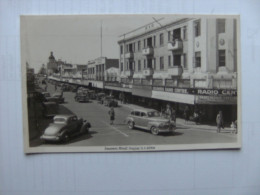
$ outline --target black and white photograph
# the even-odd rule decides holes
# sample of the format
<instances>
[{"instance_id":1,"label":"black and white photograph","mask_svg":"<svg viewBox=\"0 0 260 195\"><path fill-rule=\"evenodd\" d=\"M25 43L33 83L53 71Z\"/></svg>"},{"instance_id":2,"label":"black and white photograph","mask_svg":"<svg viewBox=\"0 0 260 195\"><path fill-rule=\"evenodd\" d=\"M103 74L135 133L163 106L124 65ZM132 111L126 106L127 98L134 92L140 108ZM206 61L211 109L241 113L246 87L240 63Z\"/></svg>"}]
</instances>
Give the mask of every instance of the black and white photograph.
<instances>
[{"instance_id":1,"label":"black and white photograph","mask_svg":"<svg viewBox=\"0 0 260 195\"><path fill-rule=\"evenodd\" d=\"M241 149L241 113L240 28L240 19L238 15L172 15L168 14L130 15L24 15L20 17L23 118L24 153L81 152L130 152L153 151L219 149Z\"/></svg>"}]
</instances>

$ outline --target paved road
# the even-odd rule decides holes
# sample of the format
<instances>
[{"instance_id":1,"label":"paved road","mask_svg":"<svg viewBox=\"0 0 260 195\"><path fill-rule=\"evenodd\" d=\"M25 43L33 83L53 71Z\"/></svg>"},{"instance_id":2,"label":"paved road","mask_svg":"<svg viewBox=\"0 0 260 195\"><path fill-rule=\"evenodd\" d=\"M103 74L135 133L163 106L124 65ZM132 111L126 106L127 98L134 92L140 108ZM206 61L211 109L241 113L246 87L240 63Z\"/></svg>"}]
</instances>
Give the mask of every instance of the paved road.
<instances>
[{"instance_id":1,"label":"paved road","mask_svg":"<svg viewBox=\"0 0 260 195\"><path fill-rule=\"evenodd\" d=\"M74 101L75 94L71 92L64 92L65 102L61 107L63 112L66 113L70 112L74 113L79 117L81 117L87 120L91 123L92 127L89 134L74 138L65 145L78 146L104 146L127 145L152 145L183 144L206 143L228 143L236 141L236 134L216 133L216 131L199 129L196 125L188 126L177 123L177 132L174 134L165 134L156 136L151 134L152 133L140 129L130 130L127 126L124 121L126 117L130 112L129 106L125 106L123 105L115 109L115 118L114 125L110 125L109 122L108 108L94 100L89 103L79 103ZM49 84L48 87L48 91L52 93L54 92L54 86ZM34 146L43 144L38 140ZM55 144L45 144L45 146L52 146ZM57 144L57 146L62 146L61 144Z\"/></svg>"}]
</instances>

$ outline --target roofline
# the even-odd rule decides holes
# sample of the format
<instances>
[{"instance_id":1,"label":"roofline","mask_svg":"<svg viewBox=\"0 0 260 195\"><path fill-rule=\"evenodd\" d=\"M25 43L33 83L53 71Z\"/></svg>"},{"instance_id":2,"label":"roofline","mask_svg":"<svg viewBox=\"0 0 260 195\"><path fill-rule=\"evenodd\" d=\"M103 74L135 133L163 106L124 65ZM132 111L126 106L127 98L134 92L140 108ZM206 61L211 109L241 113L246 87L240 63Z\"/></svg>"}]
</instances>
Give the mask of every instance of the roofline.
<instances>
[{"instance_id":1,"label":"roofline","mask_svg":"<svg viewBox=\"0 0 260 195\"><path fill-rule=\"evenodd\" d=\"M155 32L156 31L163 30L161 29L167 28L173 25L177 25L188 21L191 20L196 19L194 18L183 18L176 21L172 22L171 22L167 24L161 26L146 32L138 34L128 38L124 39L124 38L118 41L118 44L128 41L144 36L148 34L151 34ZM126 32L125 34L127 34Z\"/></svg>"}]
</instances>

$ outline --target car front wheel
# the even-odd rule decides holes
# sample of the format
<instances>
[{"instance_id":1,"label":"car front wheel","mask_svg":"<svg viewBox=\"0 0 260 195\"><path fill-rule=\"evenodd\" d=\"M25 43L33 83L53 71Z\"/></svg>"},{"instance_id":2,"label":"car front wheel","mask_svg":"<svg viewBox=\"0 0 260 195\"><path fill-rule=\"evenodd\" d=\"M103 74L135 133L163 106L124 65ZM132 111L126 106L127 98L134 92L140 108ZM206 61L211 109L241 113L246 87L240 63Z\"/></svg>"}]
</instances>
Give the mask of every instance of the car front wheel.
<instances>
[{"instance_id":1,"label":"car front wheel","mask_svg":"<svg viewBox=\"0 0 260 195\"><path fill-rule=\"evenodd\" d=\"M134 122L133 121L129 121L128 124L129 129L134 129Z\"/></svg>"},{"instance_id":2,"label":"car front wheel","mask_svg":"<svg viewBox=\"0 0 260 195\"><path fill-rule=\"evenodd\" d=\"M158 135L159 131L158 128L153 126L151 129L151 133L154 135Z\"/></svg>"},{"instance_id":3,"label":"car front wheel","mask_svg":"<svg viewBox=\"0 0 260 195\"><path fill-rule=\"evenodd\" d=\"M69 141L69 135L66 133L65 132L62 139L62 143L63 141L65 143Z\"/></svg>"}]
</instances>

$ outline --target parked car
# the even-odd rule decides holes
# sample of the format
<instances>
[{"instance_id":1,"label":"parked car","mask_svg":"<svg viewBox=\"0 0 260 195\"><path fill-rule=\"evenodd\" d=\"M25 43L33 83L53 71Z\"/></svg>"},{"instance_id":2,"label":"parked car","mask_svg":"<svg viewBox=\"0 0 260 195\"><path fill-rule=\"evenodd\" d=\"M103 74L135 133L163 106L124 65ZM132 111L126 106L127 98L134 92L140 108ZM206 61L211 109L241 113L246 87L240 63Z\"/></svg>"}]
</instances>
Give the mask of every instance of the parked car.
<instances>
[{"instance_id":1,"label":"parked car","mask_svg":"<svg viewBox=\"0 0 260 195\"><path fill-rule=\"evenodd\" d=\"M96 99L97 99L99 103L103 104L103 97L107 96L106 95L105 93L99 93L96 95Z\"/></svg>"},{"instance_id":2,"label":"parked car","mask_svg":"<svg viewBox=\"0 0 260 195\"><path fill-rule=\"evenodd\" d=\"M105 106L112 107L110 106L117 107L118 106L118 102L116 100L115 101L113 96L112 96L106 96L103 98L103 102Z\"/></svg>"},{"instance_id":3,"label":"parked car","mask_svg":"<svg viewBox=\"0 0 260 195\"><path fill-rule=\"evenodd\" d=\"M81 134L88 133L91 126L91 124L85 120L81 119L83 118L78 118L77 116L72 114L67 114L69 115L56 115L53 119L53 123L50 123L48 127L45 130L43 134L40 138L41 139L47 141L60 141L65 142L69 140L73 135L77 135Z\"/></svg>"},{"instance_id":4,"label":"parked car","mask_svg":"<svg viewBox=\"0 0 260 195\"><path fill-rule=\"evenodd\" d=\"M49 102L64 103L64 101L63 92L55 92L52 96L48 97L45 98L46 101Z\"/></svg>"},{"instance_id":5,"label":"parked car","mask_svg":"<svg viewBox=\"0 0 260 195\"><path fill-rule=\"evenodd\" d=\"M43 102L43 113L42 113L44 117L49 118L49 117L53 117L59 113L59 105L55 102Z\"/></svg>"},{"instance_id":6,"label":"parked car","mask_svg":"<svg viewBox=\"0 0 260 195\"><path fill-rule=\"evenodd\" d=\"M46 99L51 97L50 93L48 92L43 91L41 94L42 94L46 102Z\"/></svg>"},{"instance_id":7,"label":"parked car","mask_svg":"<svg viewBox=\"0 0 260 195\"><path fill-rule=\"evenodd\" d=\"M96 99L96 94L94 90L89 90L88 92L89 98L93 100Z\"/></svg>"},{"instance_id":8,"label":"parked car","mask_svg":"<svg viewBox=\"0 0 260 195\"><path fill-rule=\"evenodd\" d=\"M66 92L69 91L70 91L70 86L67 84L63 84L61 87L62 91Z\"/></svg>"},{"instance_id":9,"label":"parked car","mask_svg":"<svg viewBox=\"0 0 260 195\"><path fill-rule=\"evenodd\" d=\"M76 93L76 96L74 97L75 101L80 102L89 102L89 98L88 95L82 92Z\"/></svg>"},{"instance_id":10,"label":"parked car","mask_svg":"<svg viewBox=\"0 0 260 195\"><path fill-rule=\"evenodd\" d=\"M77 92L77 86L73 85L71 87L71 91L73 92Z\"/></svg>"},{"instance_id":11,"label":"parked car","mask_svg":"<svg viewBox=\"0 0 260 195\"><path fill-rule=\"evenodd\" d=\"M126 119L129 129L134 129L135 127L143 129L149 131L151 131L152 134L157 135L160 133L165 132L173 132L176 130L176 126L175 122L169 120L161 116L159 112L153 109L147 109L143 108L145 109L137 109L133 110L130 114Z\"/></svg>"}]
</instances>

